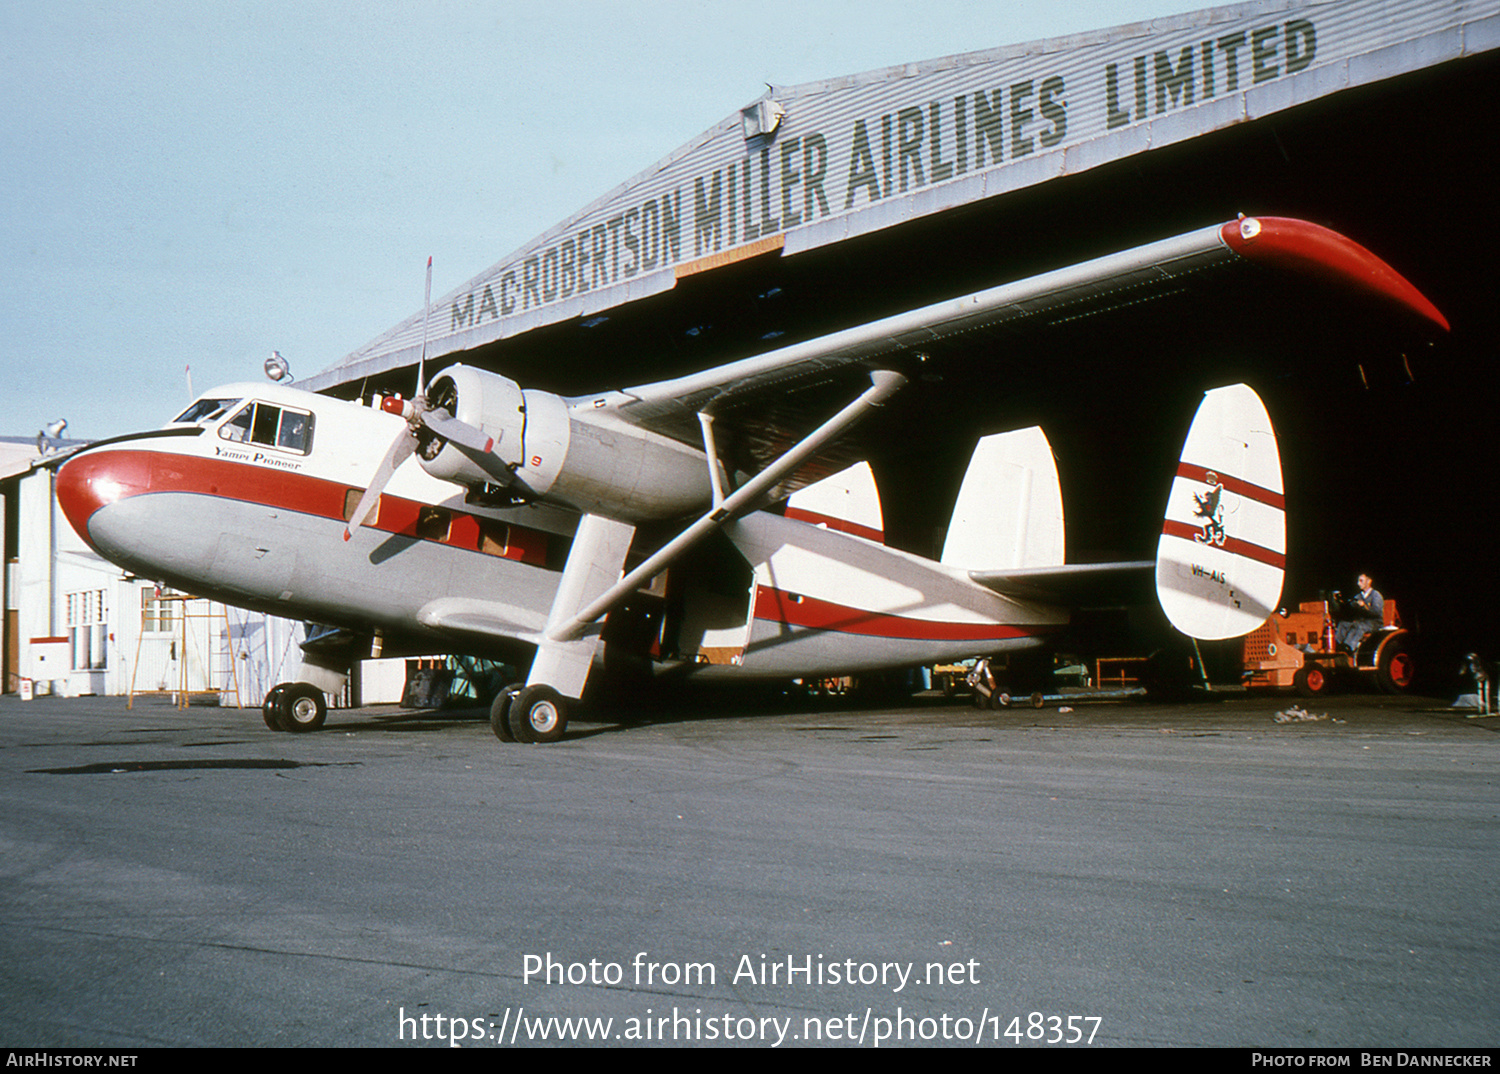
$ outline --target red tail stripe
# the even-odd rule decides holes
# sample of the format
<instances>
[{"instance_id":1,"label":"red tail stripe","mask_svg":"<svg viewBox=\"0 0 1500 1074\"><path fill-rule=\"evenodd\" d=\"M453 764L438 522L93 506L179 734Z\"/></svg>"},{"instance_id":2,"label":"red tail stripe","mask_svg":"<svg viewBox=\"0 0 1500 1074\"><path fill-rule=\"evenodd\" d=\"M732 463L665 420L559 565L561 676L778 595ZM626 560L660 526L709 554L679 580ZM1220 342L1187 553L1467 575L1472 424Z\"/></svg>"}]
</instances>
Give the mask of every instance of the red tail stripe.
<instances>
[{"instance_id":1,"label":"red tail stripe","mask_svg":"<svg viewBox=\"0 0 1500 1074\"><path fill-rule=\"evenodd\" d=\"M1174 537L1200 544L1207 548L1219 547L1225 552L1240 556L1281 569L1285 569L1285 554L1236 538L1228 537L1221 547L1197 540L1202 534L1201 527L1173 520L1166 519L1162 529L1162 535Z\"/></svg>"},{"instance_id":2,"label":"red tail stripe","mask_svg":"<svg viewBox=\"0 0 1500 1074\"><path fill-rule=\"evenodd\" d=\"M1176 472L1176 476L1206 484L1213 484L1207 480L1208 474L1213 473L1225 490L1281 510L1285 510L1284 494L1252 483L1235 476L1184 461L1180 462Z\"/></svg>"}]
</instances>

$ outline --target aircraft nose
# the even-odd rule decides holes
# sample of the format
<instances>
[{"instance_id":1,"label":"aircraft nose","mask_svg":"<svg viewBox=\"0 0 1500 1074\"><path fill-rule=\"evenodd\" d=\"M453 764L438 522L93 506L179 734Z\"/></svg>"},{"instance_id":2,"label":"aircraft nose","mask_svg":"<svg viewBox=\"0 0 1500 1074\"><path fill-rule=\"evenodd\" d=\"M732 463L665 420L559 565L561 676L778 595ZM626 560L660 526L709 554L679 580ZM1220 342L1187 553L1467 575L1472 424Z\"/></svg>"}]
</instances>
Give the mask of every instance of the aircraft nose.
<instances>
[{"instance_id":1,"label":"aircraft nose","mask_svg":"<svg viewBox=\"0 0 1500 1074\"><path fill-rule=\"evenodd\" d=\"M86 452L63 463L56 477L56 496L63 513L81 537L92 545L88 524L97 511L121 499L147 490L149 486L149 461L145 453L128 451Z\"/></svg>"}]
</instances>

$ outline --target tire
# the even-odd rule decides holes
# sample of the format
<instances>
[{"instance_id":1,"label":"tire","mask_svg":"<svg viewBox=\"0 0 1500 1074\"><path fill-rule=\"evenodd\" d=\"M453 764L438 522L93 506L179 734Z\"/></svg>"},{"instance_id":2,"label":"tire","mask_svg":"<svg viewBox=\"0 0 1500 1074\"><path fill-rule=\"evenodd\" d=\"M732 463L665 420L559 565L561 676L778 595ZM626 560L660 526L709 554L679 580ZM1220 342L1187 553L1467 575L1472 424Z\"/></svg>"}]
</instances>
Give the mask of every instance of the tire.
<instances>
[{"instance_id":1,"label":"tire","mask_svg":"<svg viewBox=\"0 0 1500 1074\"><path fill-rule=\"evenodd\" d=\"M524 687L525 683L513 683L502 688L493 699L490 710L490 723L493 733L501 742L515 742L516 740L508 722L509 711L514 700Z\"/></svg>"},{"instance_id":2,"label":"tire","mask_svg":"<svg viewBox=\"0 0 1500 1074\"><path fill-rule=\"evenodd\" d=\"M1294 674L1293 685L1297 693L1304 697L1315 697L1325 695L1331 691L1332 677L1328 670L1317 664L1306 664Z\"/></svg>"},{"instance_id":3,"label":"tire","mask_svg":"<svg viewBox=\"0 0 1500 1074\"><path fill-rule=\"evenodd\" d=\"M1377 664L1375 674L1376 683L1381 691L1388 694L1401 694L1409 690L1414 677L1415 665L1406 642L1402 639L1392 638L1385 643L1377 654Z\"/></svg>"},{"instance_id":4,"label":"tire","mask_svg":"<svg viewBox=\"0 0 1500 1074\"><path fill-rule=\"evenodd\" d=\"M509 728L516 741L528 743L545 743L558 741L562 737L567 725L569 703L553 688L540 684L524 687L514 698L507 714Z\"/></svg>"},{"instance_id":5,"label":"tire","mask_svg":"<svg viewBox=\"0 0 1500 1074\"><path fill-rule=\"evenodd\" d=\"M298 733L306 733L318 730L324 725L327 711L325 696L321 690L309 683L294 683L287 686L278 705L282 730Z\"/></svg>"},{"instance_id":6,"label":"tire","mask_svg":"<svg viewBox=\"0 0 1500 1074\"><path fill-rule=\"evenodd\" d=\"M281 721L281 704L288 684L278 684L268 692L263 702L262 709L264 723L271 731L282 732L286 730Z\"/></svg>"}]
</instances>

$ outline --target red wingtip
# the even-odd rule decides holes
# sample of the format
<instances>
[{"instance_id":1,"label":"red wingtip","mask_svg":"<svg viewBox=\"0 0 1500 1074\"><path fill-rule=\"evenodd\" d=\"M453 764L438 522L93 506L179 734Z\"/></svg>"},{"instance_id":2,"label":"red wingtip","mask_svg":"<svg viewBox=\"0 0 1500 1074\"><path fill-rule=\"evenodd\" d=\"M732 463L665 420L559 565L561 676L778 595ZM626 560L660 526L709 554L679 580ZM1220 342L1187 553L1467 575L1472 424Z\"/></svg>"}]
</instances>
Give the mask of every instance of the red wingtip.
<instances>
[{"instance_id":1,"label":"red wingtip","mask_svg":"<svg viewBox=\"0 0 1500 1074\"><path fill-rule=\"evenodd\" d=\"M1237 253L1249 259L1280 265L1320 278L1385 297L1438 326L1445 332L1451 330L1448 320L1417 288L1374 254L1341 234L1302 220L1272 217L1247 217L1226 223L1220 231L1225 243Z\"/></svg>"},{"instance_id":2,"label":"red wingtip","mask_svg":"<svg viewBox=\"0 0 1500 1074\"><path fill-rule=\"evenodd\" d=\"M352 534L350 529L346 528L343 535L343 539L346 543L351 539Z\"/></svg>"}]
</instances>

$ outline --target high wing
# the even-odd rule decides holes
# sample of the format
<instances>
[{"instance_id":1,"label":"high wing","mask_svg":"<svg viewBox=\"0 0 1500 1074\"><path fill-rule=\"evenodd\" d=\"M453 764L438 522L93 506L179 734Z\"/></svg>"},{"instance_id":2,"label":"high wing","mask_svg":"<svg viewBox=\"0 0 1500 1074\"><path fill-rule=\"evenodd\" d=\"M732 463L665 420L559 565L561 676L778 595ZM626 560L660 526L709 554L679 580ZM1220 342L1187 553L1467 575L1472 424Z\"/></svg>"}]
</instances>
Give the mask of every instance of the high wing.
<instances>
[{"instance_id":1,"label":"high wing","mask_svg":"<svg viewBox=\"0 0 1500 1074\"><path fill-rule=\"evenodd\" d=\"M701 443L700 414L713 417L720 429L733 430L741 463L757 471L815 424L831 396L812 390L833 382L848 391L862 370L901 367L922 359L925 349L967 332L1013 326L1040 330L1068 320L1180 292L1194 276L1240 264L1254 264L1385 300L1446 331L1447 320L1416 288L1368 250L1337 233L1305 221L1273 217L1241 218L931 305L694 373L571 402L613 414L629 423L687 443ZM782 488L801 486L852 461L825 450L821 467L807 469ZM810 398L807 408L797 406L802 394Z\"/></svg>"}]
</instances>

